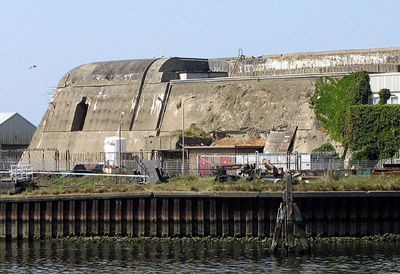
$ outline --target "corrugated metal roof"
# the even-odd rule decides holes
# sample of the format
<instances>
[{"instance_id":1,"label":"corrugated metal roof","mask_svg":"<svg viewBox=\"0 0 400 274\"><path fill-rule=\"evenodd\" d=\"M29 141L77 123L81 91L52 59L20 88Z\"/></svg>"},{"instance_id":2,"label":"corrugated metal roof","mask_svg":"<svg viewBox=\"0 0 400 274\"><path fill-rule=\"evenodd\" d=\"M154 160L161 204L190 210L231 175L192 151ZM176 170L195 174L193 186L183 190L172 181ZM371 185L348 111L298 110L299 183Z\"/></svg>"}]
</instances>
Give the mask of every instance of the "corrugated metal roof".
<instances>
[{"instance_id":1,"label":"corrugated metal roof","mask_svg":"<svg viewBox=\"0 0 400 274\"><path fill-rule=\"evenodd\" d=\"M10 118L16 114L18 113L14 112L1 112L0 115L0 125L2 124Z\"/></svg>"}]
</instances>

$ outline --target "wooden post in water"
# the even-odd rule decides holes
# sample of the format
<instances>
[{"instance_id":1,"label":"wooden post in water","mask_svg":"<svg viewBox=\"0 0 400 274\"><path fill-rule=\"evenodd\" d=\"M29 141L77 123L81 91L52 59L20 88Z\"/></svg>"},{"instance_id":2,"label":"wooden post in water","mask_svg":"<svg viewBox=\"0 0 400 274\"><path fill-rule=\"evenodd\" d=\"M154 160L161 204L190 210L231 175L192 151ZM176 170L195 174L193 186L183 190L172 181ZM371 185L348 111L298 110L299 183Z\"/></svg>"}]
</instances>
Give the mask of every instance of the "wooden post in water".
<instances>
[{"instance_id":1,"label":"wooden post in water","mask_svg":"<svg viewBox=\"0 0 400 274\"><path fill-rule=\"evenodd\" d=\"M302 219L300 211L297 205L293 201L293 181L291 173L287 172L285 176L286 188L283 194L283 201L280 205L278 210L275 228L273 234L273 238L270 249L272 253L276 253L279 241L284 231L285 245L287 252L292 253L295 251L295 232L299 233L299 244L302 252L311 249L305 233L304 229L302 225Z\"/></svg>"}]
</instances>

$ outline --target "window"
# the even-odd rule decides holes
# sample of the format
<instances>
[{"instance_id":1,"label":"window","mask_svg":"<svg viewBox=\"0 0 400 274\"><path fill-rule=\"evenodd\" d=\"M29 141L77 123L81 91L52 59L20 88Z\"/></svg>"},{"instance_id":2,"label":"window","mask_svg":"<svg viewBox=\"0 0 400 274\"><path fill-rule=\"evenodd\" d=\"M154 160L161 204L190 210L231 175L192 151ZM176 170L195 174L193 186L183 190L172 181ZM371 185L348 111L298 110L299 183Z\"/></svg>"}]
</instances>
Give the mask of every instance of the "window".
<instances>
[{"instance_id":1,"label":"window","mask_svg":"<svg viewBox=\"0 0 400 274\"><path fill-rule=\"evenodd\" d=\"M86 97L83 97L81 101L77 106L76 108L74 117L71 129L71 131L80 131L83 129L88 108L88 104L86 104Z\"/></svg>"},{"instance_id":2,"label":"window","mask_svg":"<svg viewBox=\"0 0 400 274\"><path fill-rule=\"evenodd\" d=\"M394 95L392 95L390 99L390 104L398 104L398 97Z\"/></svg>"}]
</instances>

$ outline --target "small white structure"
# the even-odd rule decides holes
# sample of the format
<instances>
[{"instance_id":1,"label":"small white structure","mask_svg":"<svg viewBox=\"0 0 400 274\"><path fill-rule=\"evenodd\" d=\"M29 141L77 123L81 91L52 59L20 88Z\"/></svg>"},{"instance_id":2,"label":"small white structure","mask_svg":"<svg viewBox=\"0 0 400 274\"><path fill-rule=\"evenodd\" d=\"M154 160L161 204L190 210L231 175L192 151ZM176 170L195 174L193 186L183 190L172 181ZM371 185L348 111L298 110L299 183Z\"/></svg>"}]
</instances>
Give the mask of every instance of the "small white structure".
<instances>
[{"instance_id":1,"label":"small white structure","mask_svg":"<svg viewBox=\"0 0 400 274\"><path fill-rule=\"evenodd\" d=\"M19 114L15 112L4 112L0 114L0 149L19 149L28 147L29 144L36 130L35 126Z\"/></svg>"},{"instance_id":2,"label":"small white structure","mask_svg":"<svg viewBox=\"0 0 400 274\"><path fill-rule=\"evenodd\" d=\"M104 141L104 148L106 165L111 166L120 166L120 157L121 153L125 153L126 151L126 140L125 138L115 137L106 137Z\"/></svg>"},{"instance_id":3,"label":"small white structure","mask_svg":"<svg viewBox=\"0 0 400 274\"><path fill-rule=\"evenodd\" d=\"M370 97L370 101L369 103L374 105L378 104L380 98L378 93L381 89L386 88L390 90L391 94L391 98L387 102L387 104L400 104L400 73L396 72L394 73L386 73L370 74L370 83L372 94Z\"/></svg>"},{"instance_id":4,"label":"small white structure","mask_svg":"<svg viewBox=\"0 0 400 274\"><path fill-rule=\"evenodd\" d=\"M180 80L184 80L199 79L208 78L227 77L227 73L225 72L184 72L179 72Z\"/></svg>"}]
</instances>

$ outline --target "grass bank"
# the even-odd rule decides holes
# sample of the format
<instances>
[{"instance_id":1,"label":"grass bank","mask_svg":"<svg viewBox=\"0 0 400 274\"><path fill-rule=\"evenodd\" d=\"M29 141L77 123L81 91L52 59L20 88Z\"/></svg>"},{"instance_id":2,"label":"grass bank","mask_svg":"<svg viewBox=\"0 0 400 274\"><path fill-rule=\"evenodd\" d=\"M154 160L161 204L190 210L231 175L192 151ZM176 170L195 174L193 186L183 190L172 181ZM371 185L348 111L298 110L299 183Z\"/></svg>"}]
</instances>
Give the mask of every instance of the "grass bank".
<instances>
[{"instance_id":1,"label":"grass bank","mask_svg":"<svg viewBox=\"0 0 400 274\"><path fill-rule=\"evenodd\" d=\"M277 183L268 182L259 179L248 182L243 178L233 182L218 182L214 181L214 177L204 177L187 175L172 178L168 183L152 184L143 185L139 184L114 184L107 185L90 182L77 186L69 185L51 185L44 187L29 189L18 195L49 195L64 194L87 193L133 192L155 192L182 191L205 192L227 192L232 191L255 192L280 192L284 190L284 180ZM306 192L315 191L400 191L400 177L390 176L350 176L334 180L325 177L314 180L298 180L298 183L294 185L294 191Z\"/></svg>"}]
</instances>

